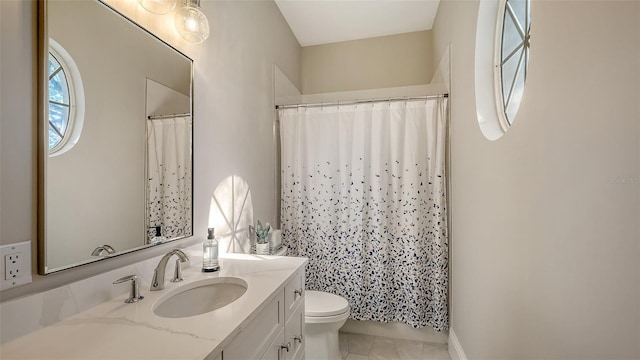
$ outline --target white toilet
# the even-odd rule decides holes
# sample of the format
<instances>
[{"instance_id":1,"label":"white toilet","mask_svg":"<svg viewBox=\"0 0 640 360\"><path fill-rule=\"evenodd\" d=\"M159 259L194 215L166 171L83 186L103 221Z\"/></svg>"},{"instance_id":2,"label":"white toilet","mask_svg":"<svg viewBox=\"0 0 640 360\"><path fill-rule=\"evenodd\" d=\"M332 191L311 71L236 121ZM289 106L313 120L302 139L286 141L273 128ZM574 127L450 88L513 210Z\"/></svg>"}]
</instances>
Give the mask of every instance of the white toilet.
<instances>
[{"instance_id":1,"label":"white toilet","mask_svg":"<svg viewBox=\"0 0 640 360\"><path fill-rule=\"evenodd\" d=\"M305 358L309 360L328 360L341 359L338 338L338 330L344 325L350 314L350 308L347 300L340 296L324 292L307 290L305 293L305 321L306 335Z\"/></svg>"}]
</instances>

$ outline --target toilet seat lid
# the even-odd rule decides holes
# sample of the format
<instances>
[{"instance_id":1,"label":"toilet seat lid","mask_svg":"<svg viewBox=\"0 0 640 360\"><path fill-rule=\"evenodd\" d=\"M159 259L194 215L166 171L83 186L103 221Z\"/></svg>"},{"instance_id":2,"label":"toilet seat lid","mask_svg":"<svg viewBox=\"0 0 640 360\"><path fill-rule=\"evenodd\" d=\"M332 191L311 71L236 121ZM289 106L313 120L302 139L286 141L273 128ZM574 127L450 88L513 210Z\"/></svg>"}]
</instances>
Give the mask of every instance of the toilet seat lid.
<instances>
[{"instance_id":1,"label":"toilet seat lid","mask_svg":"<svg viewBox=\"0 0 640 360\"><path fill-rule=\"evenodd\" d=\"M338 315L349 311L349 304L347 300L340 296L324 292L307 290L305 293L305 316L329 316Z\"/></svg>"}]
</instances>

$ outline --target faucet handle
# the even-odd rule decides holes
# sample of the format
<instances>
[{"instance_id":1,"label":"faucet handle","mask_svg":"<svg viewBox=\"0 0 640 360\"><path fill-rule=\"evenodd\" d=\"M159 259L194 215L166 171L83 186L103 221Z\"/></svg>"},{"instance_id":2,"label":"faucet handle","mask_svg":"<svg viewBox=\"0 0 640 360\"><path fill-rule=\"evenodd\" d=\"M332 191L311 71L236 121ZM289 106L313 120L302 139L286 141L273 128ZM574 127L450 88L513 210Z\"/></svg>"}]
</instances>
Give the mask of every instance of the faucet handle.
<instances>
[{"instance_id":1,"label":"faucet handle","mask_svg":"<svg viewBox=\"0 0 640 360\"><path fill-rule=\"evenodd\" d=\"M127 303L135 303L145 298L140 294L139 288L138 279L137 275L128 275L117 280L112 283L117 284L122 283L127 281L131 281L131 286L129 296L124 302Z\"/></svg>"},{"instance_id":2,"label":"faucet handle","mask_svg":"<svg viewBox=\"0 0 640 360\"><path fill-rule=\"evenodd\" d=\"M181 260L180 259L176 259L175 263L174 274L173 278L169 281L174 282L180 282L184 280L182 276L181 264Z\"/></svg>"}]
</instances>

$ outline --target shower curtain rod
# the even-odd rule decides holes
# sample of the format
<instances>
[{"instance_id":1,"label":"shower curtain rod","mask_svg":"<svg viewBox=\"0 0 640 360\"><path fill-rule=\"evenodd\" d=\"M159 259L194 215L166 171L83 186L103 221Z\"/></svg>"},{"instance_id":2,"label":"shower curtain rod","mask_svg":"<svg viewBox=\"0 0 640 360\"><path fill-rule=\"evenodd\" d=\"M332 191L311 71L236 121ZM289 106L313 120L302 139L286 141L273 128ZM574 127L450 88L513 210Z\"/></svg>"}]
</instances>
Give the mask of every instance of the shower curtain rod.
<instances>
[{"instance_id":1,"label":"shower curtain rod","mask_svg":"<svg viewBox=\"0 0 640 360\"><path fill-rule=\"evenodd\" d=\"M354 105L366 103L388 102L403 101L425 100L430 99L444 98L448 98L448 93L443 94L422 96L402 97L379 98L366 100L345 101L341 101L325 102L301 104L287 105L277 105L274 107L278 110L281 109L285 109L305 107L318 107L329 106L350 105Z\"/></svg>"},{"instance_id":2,"label":"shower curtain rod","mask_svg":"<svg viewBox=\"0 0 640 360\"><path fill-rule=\"evenodd\" d=\"M158 115L148 116L149 121L150 120L163 119L169 118L178 117L190 116L192 114L190 113L178 113L176 114Z\"/></svg>"}]
</instances>

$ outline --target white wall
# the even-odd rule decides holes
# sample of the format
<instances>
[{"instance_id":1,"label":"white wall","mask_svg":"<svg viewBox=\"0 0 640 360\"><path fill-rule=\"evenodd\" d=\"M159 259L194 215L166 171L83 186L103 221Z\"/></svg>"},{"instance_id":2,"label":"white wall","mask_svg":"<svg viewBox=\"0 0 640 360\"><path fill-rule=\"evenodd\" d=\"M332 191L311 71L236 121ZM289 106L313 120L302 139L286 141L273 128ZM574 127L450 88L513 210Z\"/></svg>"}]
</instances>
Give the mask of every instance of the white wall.
<instances>
[{"instance_id":1,"label":"white wall","mask_svg":"<svg viewBox=\"0 0 640 360\"><path fill-rule=\"evenodd\" d=\"M581 359L591 358L640 359L640 208L640 119L640 3L636 1L533 1L531 59L524 99L514 125L505 136L494 142L486 140L481 133L475 116L474 79L475 28L479 1L442 0L433 31L437 59L452 44L452 88L451 92L452 150L451 325L469 359L522 359L526 358Z\"/></svg>"},{"instance_id":2,"label":"white wall","mask_svg":"<svg viewBox=\"0 0 640 360\"><path fill-rule=\"evenodd\" d=\"M193 45L185 42L173 31L172 18L152 15L140 9L136 2L113 0L112 4L194 59L195 72L194 87L194 228L195 236L190 239L161 246L45 277L34 276L34 283L0 293L3 300L57 286L154 256L176 246L194 243L206 236L210 199L218 183L231 174L244 178L251 188L256 218L274 219L275 196L272 124L274 91L273 80L273 64L277 65L297 87L300 83L300 47L273 1L202 1L202 8L211 24L211 37L201 45ZM14 133L5 135L5 102L9 99L5 89L5 53L12 51L17 53L11 72L24 75L26 81L17 82L10 87L24 95L13 103L18 114L35 115L35 86L29 82L35 51L23 45L32 43L35 25L32 3L1 1L2 11L3 116L2 121L3 170L2 177L2 243L9 243L30 239L31 215L33 198L30 156L24 160L25 154L30 154L33 143L31 122L20 118L9 118L7 125L15 128ZM5 180L5 145L9 144L16 145L11 148L14 155L6 158L25 168L11 175L17 180L12 184ZM26 194L14 201L4 201L6 191ZM15 217L20 228L4 230ZM4 36L9 33L17 37L15 41L5 42ZM26 13L14 12L16 7L25 8ZM5 16L12 16L16 21L5 22ZM10 25L5 32L5 24Z\"/></svg>"},{"instance_id":3,"label":"white wall","mask_svg":"<svg viewBox=\"0 0 640 360\"><path fill-rule=\"evenodd\" d=\"M301 93L310 94L420 85L429 83L435 67L432 57L432 34L430 30L416 32L335 43L302 47L302 84Z\"/></svg>"}]
</instances>

